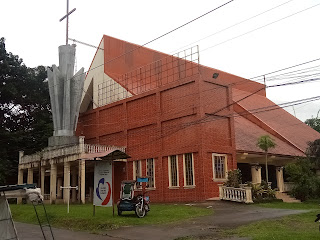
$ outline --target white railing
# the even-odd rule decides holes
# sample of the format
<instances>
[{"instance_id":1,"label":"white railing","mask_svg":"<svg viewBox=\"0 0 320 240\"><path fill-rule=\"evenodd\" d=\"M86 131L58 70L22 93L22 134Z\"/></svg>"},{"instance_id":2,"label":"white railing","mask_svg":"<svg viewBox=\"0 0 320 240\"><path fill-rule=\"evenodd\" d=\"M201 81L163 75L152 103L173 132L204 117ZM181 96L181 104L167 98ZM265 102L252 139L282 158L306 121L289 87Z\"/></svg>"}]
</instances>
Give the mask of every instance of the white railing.
<instances>
[{"instance_id":1,"label":"white railing","mask_svg":"<svg viewBox=\"0 0 320 240\"><path fill-rule=\"evenodd\" d=\"M94 144L84 144L84 147L85 153L93 153L104 152L112 150L119 150L124 152L125 151L125 147L111 146L100 145Z\"/></svg>"},{"instance_id":2,"label":"white railing","mask_svg":"<svg viewBox=\"0 0 320 240\"><path fill-rule=\"evenodd\" d=\"M219 184L219 196L220 200L225 200L239 202L249 203L253 203L252 198L252 194L251 187L237 188L231 187L227 187L221 184L220 186Z\"/></svg>"},{"instance_id":3,"label":"white railing","mask_svg":"<svg viewBox=\"0 0 320 240\"><path fill-rule=\"evenodd\" d=\"M293 191L292 190L294 186L294 183L292 182L284 182L284 190L282 191L287 192Z\"/></svg>"},{"instance_id":4,"label":"white railing","mask_svg":"<svg viewBox=\"0 0 320 240\"><path fill-rule=\"evenodd\" d=\"M47 160L59 157L75 155L85 153L95 153L104 152L112 150L119 150L125 152L125 147L111 146L100 145L94 144L86 144L80 143L75 145L71 146L55 148L47 148L41 151L31 155L20 155L19 160L19 164L23 164L35 162L39 162L41 160L39 159L46 160Z\"/></svg>"}]
</instances>

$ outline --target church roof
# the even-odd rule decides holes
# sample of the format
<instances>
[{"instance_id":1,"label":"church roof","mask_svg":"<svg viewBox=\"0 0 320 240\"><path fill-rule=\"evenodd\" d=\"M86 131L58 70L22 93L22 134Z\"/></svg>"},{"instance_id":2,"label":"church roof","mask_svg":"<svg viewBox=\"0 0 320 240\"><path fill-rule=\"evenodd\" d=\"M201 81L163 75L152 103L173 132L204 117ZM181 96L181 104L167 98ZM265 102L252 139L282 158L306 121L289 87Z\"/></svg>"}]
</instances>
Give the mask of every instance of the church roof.
<instances>
[{"instance_id":1,"label":"church roof","mask_svg":"<svg viewBox=\"0 0 320 240\"><path fill-rule=\"evenodd\" d=\"M283 151L284 154L292 153L289 155L299 155L298 153L304 153L308 145L306 144L310 141L313 141L320 138L320 133L319 133L298 119L293 116L285 110L278 106L267 98L261 95L255 94L243 100L240 100L251 93L237 89L233 89L233 101L236 102L235 107L236 112L241 116L235 118L236 138L236 150L247 150L254 149L254 146L247 141L249 139L254 140L255 138L254 144L261 135L269 134L274 138L282 141L276 151ZM284 142L288 147L284 147ZM240 129L246 129L244 131Z\"/></svg>"},{"instance_id":2,"label":"church roof","mask_svg":"<svg viewBox=\"0 0 320 240\"><path fill-rule=\"evenodd\" d=\"M265 85L246 79L215 69L198 64L199 57L197 48L193 49L183 56L173 56L115 38L104 35L99 46L103 48L103 52L98 56L98 50L90 68L96 69L100 65L99 72L103 67L103 73L115 81L123 89L129 93L127 96L139 94L177 80L200 73L202 79L212 79L212 73L219 73L218 84L232 87L232 100L237 103L233 106L235 111L240 115L235 118L236 141L236 150L240 151L253 151L262 152L256 146L257 139L262 135L269 134L276 140L278 147L272 151L277 154L299 156L303 155L307 147L308 141L313 141L320 138L320 134L281 108L276 106L273 102L266 98L264 86ZM92 86L87 81L87 88L94 92ZM244 100L240 100L254 92L257 92ZM88 100L83 109L85 110L89 102ZM95 59L100 59L98 63L94 63ZM89 81L94 81L91 75ZM182 72L184 75L180 76Z\"/></svg>"}]
</instances>

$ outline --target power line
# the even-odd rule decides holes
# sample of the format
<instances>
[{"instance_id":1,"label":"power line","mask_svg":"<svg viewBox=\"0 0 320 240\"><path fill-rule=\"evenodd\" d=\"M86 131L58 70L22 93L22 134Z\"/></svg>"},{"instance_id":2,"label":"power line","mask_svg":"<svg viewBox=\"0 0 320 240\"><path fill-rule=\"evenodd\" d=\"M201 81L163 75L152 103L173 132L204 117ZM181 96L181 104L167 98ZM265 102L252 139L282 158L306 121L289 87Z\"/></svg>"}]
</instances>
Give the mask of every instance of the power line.
<instances>
[{"instance_id":1,"label":"power line","mask_svg":"<svg viewBox=\"0 0 320 240\"><path fill-rule=\"evenodd\" d=\"M231 103L224 107L212 113L207 113L207 115L215 115L223 110L248 98L256 94L260 91L265 89L264 87L260 89L259 89L252 93L236 101ZM286 84L281 84L271 85L267 87L277 87L290 85L297 84L301 84L305 82L298 81L290 84L284 83ZM118 122L115 122L111 123L107 123L99 124L99 126L116 124ZM310 79L310 80L306 82L319 81L320 79ZM97 124L85 124L85 126L95 125ZM182 97L186 97L192 95L193 95L193 94L189 94ZM212 89L208 90L205 90L201 92L208 91L212 91ZM184 110L186 109L182 110L180 111L182 112L186 111ZM278 105L282 105L285 103L282 103ZM195 107L192 105L188 107ZM177 112L174 110L172 110L172 112ZM195 95L199 93L194 93L194 96ZM238 96L236 95L232 97L236 97ZM240 96L243 94L241 94L237 95ZM276 103L275 106L278 106ZM294 100L292 103L295 102ZM121 119L124 120L125 118ZM299 101L301 100L296 100ZM289 103L291 103L290 101Z\"/></svg>"},{"instance_id":2,"label":"power line","mask_svg":"<svg viewBox=\"0 0 320 240\"><path fill-rule=\"evenodd\" d=\"M202 17L226 5L233 1L234 0L232 0L202 15L178 27L154 39L136 48L110 60L87 71L86 73L113 61L121 57L138 49L154 41L158 40L158 39L167 35L179 29L180 28L185 26ZM219 45L232 40L236 38L240 37L257 30L275 23L295 15L310 9L316 6L320 5L319 3L308 8L302 10L270 23L250 31L220 43L202 50L201 52L208 50L208 49ZM90 99L97 108L98 104L94 102L93 97L93 96L89 97ZM82 89L85 94L87 94L87 90L86 92L83 87Z\"/></svg>"},{"instance_id":3,"label":"power line","mask_svg":"<svg viewBox=\"0 0 320 240\"><path fill-rule=\"evenodd\" d=\"M166 33L159 36L137 47L114 58L102 64L90 69L87 71L81 74L73 76L73 78L89 72L113 61L120 58L145 46L165 36L170 34L175 31L190 24L195 21L213 12L227 5L236 0L231 0L227 2L205 13L183 24L178 27L175 28ZM89 44L73 39L74 40L80 43L97 48L93 45ZM94 104L94 105L98 106L94 101L92 97L91 100ZM86 92L83 86L82 90L86 95Z\"/></svg>"},{"instance_id":4,"label":"power line","mask_svg":"<svg viewBox=\"0 0 320 240\"><path fill-rule=\"evenodd\" d=\"M320 59L320 58L318 58L313 60L312 60L298 64L292 66L277 70L267 73L253 77L249 78L249 80L255 79L256 78L261 77L275 73L289 69L303 65L317 61L319 61Z\"/></svg>"},{"instance_id":5,"label":"power line","mask_svg":"<svg viewBox=\"0 0 320 240\"><path fill-rule=\"evenodd\" d=\"M175 52L181 49L185 48L208 38L218 34L232 28L250 20L255 18L264 14L280 7L284 5L289 3L290 2L294 1L295 0L290 0L267 10L255 15L251 17L241 21L216 32L205 37L195 41L177 49L177 50L171 52Z\"/></svg>"},{"instance_id":6,"label":"power line","mask_svg":"<svg viewBox=\"0 0 320 240\"><path fill-rule=\"evenodd\" d=\"M266 88L271 88L284 86L301 84L306 83L318 81L320 80L320 78L314 78L310 79L304 80L292 82L280 84L270 85L271 86L266 86ZM265 89L265 86L251 93L240 100L238 101L241 101L261 91ZM233 105L235 103L232 103L218 110L217 112L211 113L213 115ZM219 86L217 87L212 89L204 90L201 92L211 91L221 88L221 86ZM191 94L185 95L179 98L184 98L189 96L199 94L197 93L193 93ZM238 84L230 84L226 86L224 87L227 87L234 86ZM107 123L103 125L110 125L115 123ZM169 112L174 112L174 110L173 110ZM254 83L256 82L251 82ZM232 96L235 97L237 96ZM183 109L182 111L184 111Z\"/></svg>"},{"instance_id":7,"label":"power line","mask_svg":"<svg viewBox=\"0 0 320 240\"><path fill-rule=\"evenodd\" d=\"M292 14L277 20L267 24L254 29L242 34L219 43L212 46L210 46L202 50L201 52L205 51L212 48L223 44L238 38L246 35L253 32L261 29L268 26L283 20L298 14L308 10L317 6L320 5L320 3L315 5L314 5L310 7L294 13Z\"/></svg>"},{"instance_id":8,"label":"power line","mask_svg":"<svg viewBox=\"0 0 320 240\"><path fill-rule=\"evenodd\" d=\"M181 25L180 26L173 29L168 32L165 33L135 48L110 60L89 70L86 73L102 66L122 57L143 47L165 36L170 34L175 31L190 24L195 21L211 13L227 5L236 0L231 0L227 2L205 13Z\"/></svg>"}]
</instances>

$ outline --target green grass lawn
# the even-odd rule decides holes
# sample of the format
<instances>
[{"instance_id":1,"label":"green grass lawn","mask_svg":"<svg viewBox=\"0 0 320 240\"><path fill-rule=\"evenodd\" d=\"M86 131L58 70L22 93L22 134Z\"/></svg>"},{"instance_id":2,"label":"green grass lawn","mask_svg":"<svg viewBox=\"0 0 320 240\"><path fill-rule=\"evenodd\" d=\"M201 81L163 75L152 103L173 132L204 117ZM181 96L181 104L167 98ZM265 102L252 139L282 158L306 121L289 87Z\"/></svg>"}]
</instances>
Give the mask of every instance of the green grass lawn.
<instances>
[{"instance_id":1,"label":"green grass lawn","mask_svg":"<svg viewBox=\"0 0 320 240\"><path fill-rule=\"evenodd\" d=\"M79 230L91 232L99 232L120 227L121 226L143 225L152 224L161 224L186 220L191 218L213 214L211 209L202 208L194 206L188 206L180 204L151 204L151 210L145 218L137 218L133 211L131 212L123 212L123 216L117 216L116 207L115 208L115 217L112 216L112 208L96 207L95 217L93 214L93 207L90 203L85 205L70 205L70 214L67 214L67 205L46 205L47 212L51 225L55 227L75 230ZM14 204L10 205L14 221L38 224L35 212L32 205L17 205ZM42 206L38 206L41 213L39 217L43 218L44 216Z\"/></svg>"},{"instance_id":2,"label":"green grass lawn","mask_svg":"<svg viewBox=\"0 0 320 240\"><path fill-rule=\"evenodd\" d=\"M298 203L271 203L257 204L257 206L265 207L270 208L293 209L309 210L309 212L296 215L287 216L280 219L274 220L267 220L240 227L236 229L226 231L227 235L236 235L242 237L248 237L254 240L266 240L275 239L279 240L283 239L298 240L311 240L320 239L319 224L314 222L318 213L320 213L320 207L319 205L320 201L312 201L314 202Z\"/></svg>"}]
</instances>

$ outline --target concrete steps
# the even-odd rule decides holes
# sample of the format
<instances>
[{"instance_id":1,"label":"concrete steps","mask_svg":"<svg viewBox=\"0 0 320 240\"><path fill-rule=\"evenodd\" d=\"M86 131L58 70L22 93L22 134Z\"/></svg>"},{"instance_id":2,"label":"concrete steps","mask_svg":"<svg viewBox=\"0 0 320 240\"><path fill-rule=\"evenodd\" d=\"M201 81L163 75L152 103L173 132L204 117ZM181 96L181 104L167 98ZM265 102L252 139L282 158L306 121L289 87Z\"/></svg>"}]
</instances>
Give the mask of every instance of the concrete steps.
<instances>
[{"instance_id":1,"label":"concrete steps","mask_svg":"<svg viewBox=\"0 0 320 240\"><path fill-rule=\"evenodd\" d=\"M282 202L291 203L301 203L301 201L288 195L287 193L281 192L276 192L276 197L277 199L281 199L284 201Z\"/></svg>"}]
</instances>

